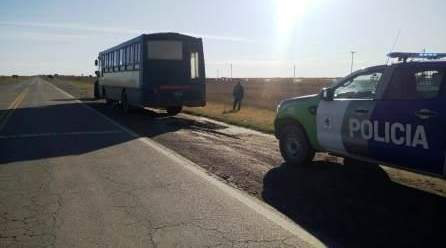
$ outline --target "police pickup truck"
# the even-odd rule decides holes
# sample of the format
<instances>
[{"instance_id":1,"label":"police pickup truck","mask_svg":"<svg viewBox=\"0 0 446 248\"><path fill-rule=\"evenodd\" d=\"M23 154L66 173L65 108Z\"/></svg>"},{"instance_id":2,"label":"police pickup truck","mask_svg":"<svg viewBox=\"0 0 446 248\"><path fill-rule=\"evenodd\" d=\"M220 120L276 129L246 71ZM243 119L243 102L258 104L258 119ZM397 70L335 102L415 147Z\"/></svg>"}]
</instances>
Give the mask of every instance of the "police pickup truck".
<instances>
[{"instance_id":1,"label":"police pickup truck","mask_svg":"<svg viewBox=\"0 0 446 248\"><path fill-rule=\"evenodd\" d=\"M327 152L347 158L351 161L361 161L374 164L386 164L435 175L446 176L446 60L446 54L432 53L391 53L387 56L399 62L388 65L375 66L357 71L336 82L330 87L322 89L321 94L286 99L278 106L275 122L275 135L279 140L281 153L287 164L301 166L312 160L316 152Z\"/></svg>"}]
</instances>

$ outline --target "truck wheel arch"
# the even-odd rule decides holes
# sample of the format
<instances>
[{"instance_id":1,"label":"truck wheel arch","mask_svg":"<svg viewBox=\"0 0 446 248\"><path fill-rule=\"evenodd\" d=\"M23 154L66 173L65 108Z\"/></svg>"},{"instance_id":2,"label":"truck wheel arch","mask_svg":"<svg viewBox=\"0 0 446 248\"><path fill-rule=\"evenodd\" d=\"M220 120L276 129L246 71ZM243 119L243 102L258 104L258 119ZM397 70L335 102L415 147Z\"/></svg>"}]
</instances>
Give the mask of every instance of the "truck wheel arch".
<instances>
[{"instance_id":1,"label":"truck wheel arch","mask_svg":"<svg viewBox=\"0 0 446 248\"><path fill-rule=\"evenodd\" d=\"M308 136L307 132L303 126L298 120L291 118L285 118L283 119L277 120L275 123L275 132L274 132L276 137L279 138L282 131L282 128L287 125L295 125L302 129L302 130L308 140Z\"/></svg>"}]
</instances>

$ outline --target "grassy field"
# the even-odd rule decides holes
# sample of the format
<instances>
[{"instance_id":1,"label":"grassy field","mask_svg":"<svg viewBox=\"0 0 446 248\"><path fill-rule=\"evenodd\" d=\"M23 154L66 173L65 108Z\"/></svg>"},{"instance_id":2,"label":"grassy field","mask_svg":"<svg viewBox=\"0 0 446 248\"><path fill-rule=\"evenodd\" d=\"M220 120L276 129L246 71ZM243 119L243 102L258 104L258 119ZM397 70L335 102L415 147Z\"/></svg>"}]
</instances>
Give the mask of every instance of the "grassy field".
<instances>
[{"instance_id":1,"label":"grassy field","mask_svg":"<svg viewBox=\"0 0 446 248\"><path fill-rule=\"evenodd\" d=\"M217 102L208 102L205 107L195 108L185 108L183 112L195 115L208 117L214 119L231 124L237 125L264 132L268 133L272 133L274 131L273 124L275 113L274 111L250 106L243 107L240 112L234 112L230 111L232 107L230 104L226 104Z\"/></svg>"},{"instance_id":2,"label":"grassy field","mask_svg":"<svg viewBox=\"0 0 446 248\"><path fill-rule=\"evenodd\" d=\"M321 88L328 86L331 79L325 78L303 78L299 79L281 78L275 78L273 79L235 79L231 81L208 79L206 85L207 103L206 107L200 108L185 108L186 113L197 115L204 116L228 123L245 127L268 133L272 133L274 129L273 124L277 105L284 99L292 97L318 93ZM232 90L235 84L241 80L245 90L245 95L242 108L240 112L231 112L232 106Z\"/></svg>"},{"instance_id":3,"label":"grassy field","mask_svg":"<svg viewBox=\"0 0 446 248\"><path fill-rule=\"evenodd\" d=\"M0 83L11 82L18 82L24 79L28 78L30 77L22 76L16 77L14 78L10 76L0 76Z\"/></svg>"},{"instance_id":4,"label":"grassy field","mask_svg":"<svg viewBox=\"0 0 446 248\"><path fill-rule=\"evenodd\" d=\"M237 82L241 80L245 90L244 105L250 107L270 110L275 111L276 107L283 99L298 96L319 93L320 89L329 85L331 79L327 78L300 78L296 79L286 78L282 78L264 79L257 78L253 79L235 79L231 81L218 80L214 79L208 79L206 83L207 89L207 101L214 103L220 103L229 104L232 100L232 89Z\"/></svg>"},{"instance_id":5,"label":"grassy field","mask_svg":"<svg viewBox=\"0 0 446 248\"><path fill-rule=\"evenodd\" d=\"M84 98L89 98L93 97L93 86L96 79L95 77L91 77L71 76L59 76L52 78L44 77L45 80L52 81L62 80L65 81L69 81L75 84L76 86L76 90L78 90L79 91L79 95L84 96L86 97Z\"/></svg>"}]
</instances>

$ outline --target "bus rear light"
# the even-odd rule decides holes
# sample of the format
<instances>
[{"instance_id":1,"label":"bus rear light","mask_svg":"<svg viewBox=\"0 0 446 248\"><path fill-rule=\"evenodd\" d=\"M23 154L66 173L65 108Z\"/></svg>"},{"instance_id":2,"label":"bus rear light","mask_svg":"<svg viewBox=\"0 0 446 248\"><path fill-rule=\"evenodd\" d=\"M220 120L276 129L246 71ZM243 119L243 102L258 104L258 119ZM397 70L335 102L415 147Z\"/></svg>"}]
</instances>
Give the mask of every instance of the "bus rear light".
<instances>
[{"instance_id":1,"label":"bus rear light","mask_svg":"<svg viewBox=\"0 0 446 248\"><path fill-rule=\"evenodd\" d=\"M161 87L160 85L160 90L186 90L191 88L190 86L184 85L162 85Z\"/></svg>"}]
</instances>

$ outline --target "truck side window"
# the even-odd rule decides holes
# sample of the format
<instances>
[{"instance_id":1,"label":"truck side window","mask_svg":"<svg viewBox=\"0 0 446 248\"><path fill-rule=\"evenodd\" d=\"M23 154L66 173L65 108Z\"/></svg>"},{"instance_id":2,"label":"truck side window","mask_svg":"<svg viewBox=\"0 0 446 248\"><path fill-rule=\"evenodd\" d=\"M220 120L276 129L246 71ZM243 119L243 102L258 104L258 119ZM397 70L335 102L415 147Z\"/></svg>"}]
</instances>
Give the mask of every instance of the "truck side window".
<instances>
[{"instance_id":1,"label":"truck side window","mask_svg":"<svg viewBox=\"0 0 446 248\"><path fill-rule=\"evenodd\" d=\"M382 70L375 72L371 72L359 75L343 83L342 85L335 89L334 98L337 99L374 99L377 87L380 80L383 74Z\"/></svg>"},{"instance_id":2,"label":"truck side window","mask_svg":"<svg viewBox=\"0 0 446 248\"><path fill-rule=\"evenodd\" d=\"M441 83L444 78L444 71L434 70L425 70L427 71L423 71L417 72L415 74L416 86L416 90L418 98L422 98L426 99L433 98L437 97L440 91L440 89Z\"/></svg>"},{"instance_id":3,"label":"truck side window","mask_svg":"<svg viewBox=\"0 0 446 248\"><path fill-rule=\"evenodd\" d=\"M445 79L445 69L428 67L423 68L421 67L415 67L413 68L401 68L395 69L390 83L384 95L384 99L395 100L427 99L435 98L439 95L442 83Z\"/></svg>"}]
</instances>

